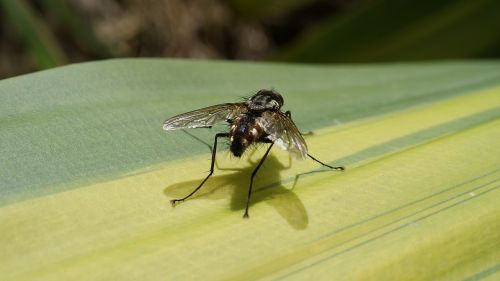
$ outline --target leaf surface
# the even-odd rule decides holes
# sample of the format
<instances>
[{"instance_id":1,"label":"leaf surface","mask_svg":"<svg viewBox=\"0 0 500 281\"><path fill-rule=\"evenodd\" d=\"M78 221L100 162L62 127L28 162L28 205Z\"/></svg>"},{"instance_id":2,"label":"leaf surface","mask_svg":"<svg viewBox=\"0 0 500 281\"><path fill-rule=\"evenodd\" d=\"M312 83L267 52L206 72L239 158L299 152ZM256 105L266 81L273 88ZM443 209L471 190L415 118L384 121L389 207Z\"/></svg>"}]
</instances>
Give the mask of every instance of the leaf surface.
<instances>
[{"instance_id":1,"label":"leaf surface","mask_svg":"<svg viewBox=\"0 0 500 281\"><path fill-rule=\"evenodd\" d=\"M500 254L500 189L500 65L496 62L459 62L342 66L325 66L169 60L129 60L125 59L74 65L0 81L0 147L3 157L0 167L0 280L7 280L166 280L249 280L262 279L319 280L489 279L498 277ZM284 95L285 105L302 131L314 131L305 137L311 154L330 164L347 166L344 173L327 171L312 161L295 161L279 149L273 150L257 176L249 220L241 219L250 174L264 152L263 147L251 150L240 160L221 149L218 155L216 172L194 199L172 208L167 200L187 195L203 178L210 165L210 151L204 142L211 145L214 133L225 130L224 124L212 129L166 132L160 128L164 119L183 112L217 103L238 101L240 96L250 95L259 89L273 87Z\"/></svg>"}]
</instances>

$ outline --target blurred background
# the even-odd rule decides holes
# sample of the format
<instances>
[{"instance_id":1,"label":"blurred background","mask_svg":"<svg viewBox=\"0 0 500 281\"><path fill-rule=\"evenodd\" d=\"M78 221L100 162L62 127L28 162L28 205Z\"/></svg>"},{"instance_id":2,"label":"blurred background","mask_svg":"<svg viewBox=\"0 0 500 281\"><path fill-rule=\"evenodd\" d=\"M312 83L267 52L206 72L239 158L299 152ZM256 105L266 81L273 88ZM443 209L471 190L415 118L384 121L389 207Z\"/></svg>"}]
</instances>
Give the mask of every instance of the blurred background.
<instances>
[{"instance_id":1,"label":"blurred background","mask_svg":"<svg viewBox=\"0 0 500 281\"><path fill-rule=\"evenodd\" d=\"M188 0L0 0L0 79L71 63L119 57L168 57L321 63L353 63L478 58L498 58L500 54L500 0L494 0L412 0Z\"/></svg>"}]
</instances>

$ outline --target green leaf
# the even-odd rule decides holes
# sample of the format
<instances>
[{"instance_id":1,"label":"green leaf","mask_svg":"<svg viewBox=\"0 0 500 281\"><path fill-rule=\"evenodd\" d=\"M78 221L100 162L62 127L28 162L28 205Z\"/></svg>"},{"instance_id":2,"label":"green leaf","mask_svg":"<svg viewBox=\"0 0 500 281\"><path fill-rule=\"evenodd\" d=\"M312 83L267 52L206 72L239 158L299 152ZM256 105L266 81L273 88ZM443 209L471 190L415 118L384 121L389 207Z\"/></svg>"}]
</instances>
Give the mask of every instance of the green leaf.
<instances>
[{"instance_id":1,"label":"green leaf","mask_svg":"<svg viewBox=\"0 0 500 281\"><path fill-rule=\"evenodd\" d=\"M0 3L0 9L5 15L10 28L13 28L25 45L39 69L44 69L54 67L65 63L66 59L56 40L50 32L44 21L38 16L30 5L24 0L2 0Z\"/></svg>"},{"instance_id":2,"label":"green leaf","mask_svg":"<svg viewBox=\"0 0 500 281\"><path fill-rule=\"evenodd\" d=\"M145 59L124 59L73 65L0 81L0 150L2 154L0 171L0 280L194 280L284 279L369 280L460 280L499 279L500 200L500 64L496 62L456 62L343 66L324 66ZM305 137L311 154L327 163L347 166L344 173L326 170L313 161L296 161L279 149L273 149L256 178L249 221L242 218L250 174L264 152L264 147L251 150L241 159L234 158L224 149L218 150L216 171L196 196L173 209L168 200L186 195L205 177L210 163L210 146L215 132L226 130L224 124L212 129L166 132L160 128L163 120L176 114L212 104L235 101L260 89L272 87L281 92L285 99L285 110L291 110L300 131L314 131Z\"/></svg>"},{"instance_id":3,"label":"green leaf","mask_svg":"<svg viewBox=\"0 0 500 281\"><path fill-rule=\"evenodd\" d=\"M466 0L422 1L376 0L362 2L359 7L350 10L341 15L329 19L304 33L302 37L279 53L278 59L296 61L319 62L380 62L408 60L451 59L459 58L497 56L500 42L500 29L492 27L500 24L497 12L500 8L500 2L495 0L486 0L470 1Z\"/></svg>"},{"instance_id":4,"label":"green leaf","mask_svg":"<svg viewBox=\"0 0 500 281\"><path fill-rule=\"evenodd\" d=\"M99 58L108 58L114 55L112 51L102 42L97 37L89 24L75 9L71 4L63 0L44 0L39 3L48 11L66 28L72 39L76 41L80 47L84 50L92 53Z\"/></svg>"}]
</instances>

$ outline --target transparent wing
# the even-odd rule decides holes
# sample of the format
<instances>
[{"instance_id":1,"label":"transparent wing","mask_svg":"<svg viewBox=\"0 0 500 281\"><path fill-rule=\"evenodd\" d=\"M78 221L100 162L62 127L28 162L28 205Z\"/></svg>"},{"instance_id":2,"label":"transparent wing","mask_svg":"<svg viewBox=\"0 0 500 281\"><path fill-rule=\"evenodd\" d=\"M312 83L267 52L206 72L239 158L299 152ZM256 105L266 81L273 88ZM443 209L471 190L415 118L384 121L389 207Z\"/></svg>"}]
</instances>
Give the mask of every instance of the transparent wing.
<instances>
[{"instance_id":1,"label":"transparent wing","mask_svg":"<svg viewBox=\"0 0 500 281\"><path fill-rule=\"evenodd\" d=\"M189 128L209 127L217 122L231 120L240 114L247 112L248 109L244 103L225 103L195 110L178 115L168 119L163 124L163 130L171 130Z\"/></svg>"},{"instance_id":2,"label":"transparent wing","mask_svg":"<svg viewBox=\"0 0 500 281\"><path fill-rule=\"evenodd\" d=\"M282 112L264 112L261 118L258 119L264 130L268 134L268 138L274 142L279 148L286 150L295 157L299 159L307 159L307 146L302 136L292 120Z\"/></svg>"}]
</instances>

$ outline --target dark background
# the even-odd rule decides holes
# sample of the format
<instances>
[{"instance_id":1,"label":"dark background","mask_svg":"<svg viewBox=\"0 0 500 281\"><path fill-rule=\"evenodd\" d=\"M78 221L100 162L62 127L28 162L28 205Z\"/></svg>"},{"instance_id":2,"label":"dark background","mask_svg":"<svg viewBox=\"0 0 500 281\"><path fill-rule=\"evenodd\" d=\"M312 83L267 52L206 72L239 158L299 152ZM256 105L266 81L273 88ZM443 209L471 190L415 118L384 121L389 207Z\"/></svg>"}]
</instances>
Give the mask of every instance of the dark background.
<instances>
[{"instance_id":1,"label":"dark background","mask_svg":"<svg viewBox=\"0 0 500 281\"><path fill-rule=\"evenodd\" d=\"M305 62L314 63L354 63L476 58L496 58L500 56L500 0L442 0L438 1L380 0L127 0L0 0L0 78L4 78L70 63L118 57L173 57L242 60Z\"/></svg>"}]
</instances>

